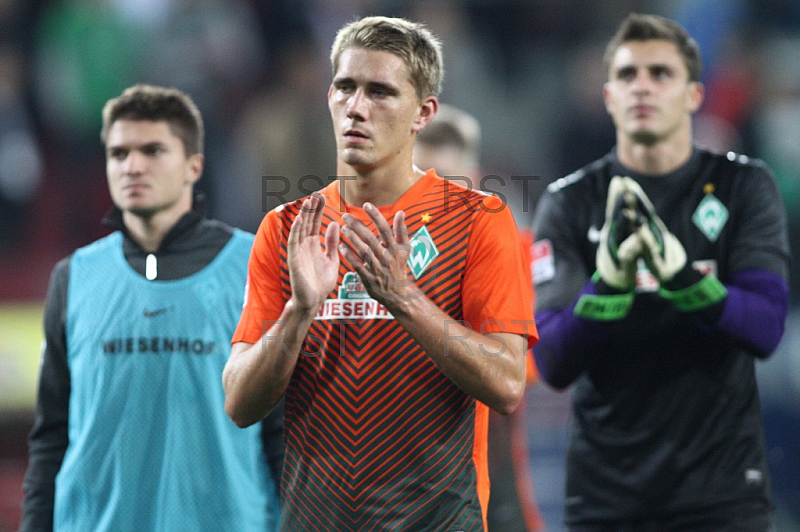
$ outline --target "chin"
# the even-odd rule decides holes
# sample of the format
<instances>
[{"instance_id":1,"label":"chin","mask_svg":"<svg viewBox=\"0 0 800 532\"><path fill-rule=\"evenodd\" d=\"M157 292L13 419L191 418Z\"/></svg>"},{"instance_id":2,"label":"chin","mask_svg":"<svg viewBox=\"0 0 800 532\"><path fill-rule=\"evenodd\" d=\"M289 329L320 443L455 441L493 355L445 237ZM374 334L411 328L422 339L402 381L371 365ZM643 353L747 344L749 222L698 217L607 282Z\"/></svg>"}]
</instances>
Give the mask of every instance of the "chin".
<instances>
[{"instance_id":1,"label":"chin","mask_svg":"<svg viewBox=\"0 0 800 532\"><path fill-rule=\"evenodd\" d=\"M342 162L355 169L358 169L367 167L370 165L370 161L366 158L357 154L350 153L346 153L342 155Z\"/></svg>"},{"instance_id":2,"label":"chin","mask_svg":"<svg viewBox=\"0 0 800 532\"><path fill-rule=\"evenodd\" d=\"M138 205L130 205L122 207L122 210L129 212L134 215L141 218L149 218L153 216L159 210L150 206Z\"/></svg>"},{"instance_id":3,"label":"chin","mask_svg":"<svg viewBox=\"0 0 800 532\"><path fill-rule=\"evenodd\" d=\"M655 132L648 130L640 130L632 133L630 137L633 142L647 146L651 146L657 143L661 139Z\"/></svg>"}]
</instances>

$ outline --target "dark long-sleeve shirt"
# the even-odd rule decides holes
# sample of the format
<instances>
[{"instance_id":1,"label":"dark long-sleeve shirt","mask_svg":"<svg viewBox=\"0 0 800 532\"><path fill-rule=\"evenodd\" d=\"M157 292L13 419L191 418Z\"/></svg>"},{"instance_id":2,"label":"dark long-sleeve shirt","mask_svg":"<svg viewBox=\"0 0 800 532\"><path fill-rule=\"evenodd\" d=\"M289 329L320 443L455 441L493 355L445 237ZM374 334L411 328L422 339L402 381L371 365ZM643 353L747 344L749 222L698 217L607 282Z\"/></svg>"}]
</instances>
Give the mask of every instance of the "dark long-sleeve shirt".
<instances>
[{"instance_id":1,"label":"dark long-sleeve shirt","mask_svg":"<svg viewBox=\"0 0 800 532\"><path fill-rule=\"evenodd\" d=\"M613 153L552 184L541 198L534 224L539 258L534 266L537 295L537 324L542 339L534 350L541 377L557 389L574 383L573 400L574 421L567 468L566 520L569 524L657 517L743 501L769 508L769 488L755 375L755 358L766 358L781 339L788 306L787 274L789 255L785 213L773 179L763 163L733 153L719 154L696 148L687 164L665 176L640 175L622 166ZM614 175L628 175L642 186L660 217L686 250L688 264L699 272L713 274L727 287L727 295L712 313L680 311L658 293L658 283L642 262L638 267L636 293L628 316L616 321L600 322L577 316L572 312L580 296L597 293L601 286L591 281L610 181Z\"/></svg>"}]
</instances>

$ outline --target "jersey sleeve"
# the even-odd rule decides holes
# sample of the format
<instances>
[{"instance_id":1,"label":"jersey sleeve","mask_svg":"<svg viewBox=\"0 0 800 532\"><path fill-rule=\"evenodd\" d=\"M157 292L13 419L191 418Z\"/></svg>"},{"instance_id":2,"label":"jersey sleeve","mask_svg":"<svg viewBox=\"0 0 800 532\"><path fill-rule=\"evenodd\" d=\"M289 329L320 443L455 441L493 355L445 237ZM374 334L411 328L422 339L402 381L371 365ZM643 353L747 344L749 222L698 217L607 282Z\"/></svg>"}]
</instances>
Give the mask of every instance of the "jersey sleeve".
<instances>
[{"instance_id":1,"label":"jersey sleeve","mask_svg":"<svg viewBox=\"0 0 800 532\"><path fill-rule=\"evenodd\" d=\"M464 317L477 332L484 333L507 332L526 336L530 348L539 339L533 317L533 289L530 278L526 273L520 238L510 210L499 198L491 197L476 211L468 246L467 259L462 286L462 300Z\"/></svg>"},{"instance_id":2,"label":"jersey sleeve","mask_svg":"<svg viewBox=\"0 0 800 532\"><path fill-rule=\"evenodd\" d=\"M533 245L534 237L532 231L524 229L520 229L520 239L522 252L524 271L525 276L533 287L532 267L534 258L534 249ZM538 379L538 371L535 364L534 358L529 347L529 351L526 355L526 385L533 385ZM532 308L535 308L535 290L532 290Z\"/></svg>"},{"instance_id":3,"label":"jersey sleeve","mask_svg":"<svg viewBox=\"0 0 800 532\"><path fill-rule=\"evenodd\" d=\"M770 271L786 279L788 274L789 249L786 216L783 203L771 172L762 162L752 167L752 174L742 181L743 190L738 194L745 199L736 215L737 229L731 256L730 267L732 273L753 269Z\"/></svg>"},{"instance_id":4,"label":"jersey sleeve","mask_svg":"<svg viewBox=\"0 0 800 532\"><path fill-rule=\"evenodd\" d=\"M581 227L571 221L577 218L568 208L570 202L562 188L556 191L548 190L541 198L537 207L533 228L535 234L533 272L536 294L536 316L543 339L534 350L536 365L540 378L559 391L567 387L579 377L597 355L597 346L607 343L613 332L611 324L580 318L572 312L578 297L585 293L594 293L595 286L589 279L594 270L594 263L585 257L583 238L588 241L588 233L584 234Z\"/></svg>"},{"instance_id":5,"label":"jersey sleeve","mask_svg":"<svg viewBox=\"0 0 800 532\"><path fill-rule=\"evenodd\" d=\"M267 214L258 229L250 255L243 310L239 322L232 339L232 343L241 342L256 343L270 327L270 322L279 319L286 301L282 293L281 286L280 257L279 253L281 242L279 208Z\"/></svg>"},{"instance_id":6,"label":"jersey sleeve","mask_svg":"<svg viewBox=\"0 0 800 532\"><path fill-rule=\"evenodd\" d=\"M581 244L578 240L578 231L571 222L572 217L567 209L568 202L561 190L554 192L548 190L542 196L537 207L533 227L535 238L533 252L534 256L532 270L536 293L536 312L543 310L560 309L573 305L577 297L594 271L593 263L590 268L581 254Z\"/></svg>"},{"instance_id":7,"label":"jersey sleeve","mask_svg":"<svg viewBox=\"0 0 800 532\"><path fill-rule=\"evenodd\" d=\"M66 312L68 292L69 259L63 259L53 270L45 304L44 319L45 341L42 348L42 356L39 380L35 422L29 436L29 460L23 483L24 498L20 530L52 530L55 492L55 478L60 470L69 441L68 433L71 380L67 354L66 325Z\"/></svg>"}]
</instances>

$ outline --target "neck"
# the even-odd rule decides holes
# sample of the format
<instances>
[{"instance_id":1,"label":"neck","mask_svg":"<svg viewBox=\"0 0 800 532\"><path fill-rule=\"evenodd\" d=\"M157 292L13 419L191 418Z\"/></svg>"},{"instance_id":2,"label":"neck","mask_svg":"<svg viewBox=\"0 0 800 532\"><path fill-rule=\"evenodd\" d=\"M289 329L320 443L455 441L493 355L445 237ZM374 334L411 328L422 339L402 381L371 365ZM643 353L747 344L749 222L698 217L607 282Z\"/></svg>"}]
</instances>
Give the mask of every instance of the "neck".
<instances>
[{"instance_id":1,"label":"neck","mask_svg":"<svg viewBox=\"0 0 800 532\"><path fill-rule=\"evenodd\" d=\"M337 168L337 175L341 176L339 183L340 195L346 204L353 206L361 207L364 203L369 202L376 206L392 205L425 174L425 173L411 164L398 168L383 167L372 169L358 169L339 161Z\"/></svg>"},{"instance_id":2,"label":"neck","mask_svg":"<svg viewBox=\"0 0 800 532\"><path fill-rule=\"evenodd\" d=\"M157 252L165 236L190 209L180 209L182 210L161 211L150 216L143 216L135 214L129 211L123 211L123 221L124 225L132 239L138 243L146 253L152 253Z\"/></svg>"},{"instance_id":3,"label":"neck","mask_svg":"<svg viewBox=\"0 0 800 532\"><path fill-rule=\"evenodd\" d=\"M618 133L617 138L617 158L624 166L639 173L649 175L664 175L670 173L684 165L692 155L692 144L690 135L678 142L661 141L651 145L647 145L636 142Z\"/></svg>"}]
</instances>

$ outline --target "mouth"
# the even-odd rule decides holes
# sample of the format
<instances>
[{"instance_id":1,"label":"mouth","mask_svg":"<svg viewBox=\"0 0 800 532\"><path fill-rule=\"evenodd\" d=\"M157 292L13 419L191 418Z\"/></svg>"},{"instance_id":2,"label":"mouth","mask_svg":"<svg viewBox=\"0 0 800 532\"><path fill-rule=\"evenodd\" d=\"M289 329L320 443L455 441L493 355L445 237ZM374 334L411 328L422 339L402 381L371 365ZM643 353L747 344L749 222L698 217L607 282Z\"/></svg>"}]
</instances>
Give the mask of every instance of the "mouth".
<instances>
[{"instance_id":1,"label":"mouth","mask_svg":"<svg viewBox=\"0 0 800 532\"><path fill-rule=\"evenodd\" d=\"M366 134L360 131L353 129L349 129L344 132L344 138L350 141L355 142L362 142L370 138Z\"/></svg>"},{"instance_id":2,"label":"mouth","mask_svg":"<svg viewBox=\"0 0 800 532\"><path fill-rule=\"evenodd\" d=\"M122 189L125 193L134 194L142 192L150 188L148 185L141 183L132 183L124 186Z\"/></svg>"},{"instance_id":3,"label":"mouth","mask_svg":"<svg viewBox=\"0 0 800 532\"><path fill-rule=\"evenodd\" d=\"M629 112L636 117L646 117L654 114L656 110L653 106L649 105L639 104L640 105L635 105L629 108Z\"/></svg>"}]
</instances>

